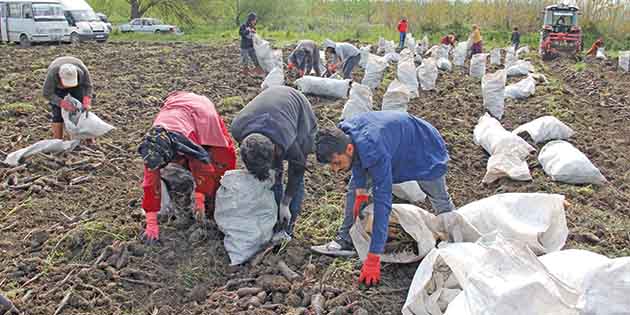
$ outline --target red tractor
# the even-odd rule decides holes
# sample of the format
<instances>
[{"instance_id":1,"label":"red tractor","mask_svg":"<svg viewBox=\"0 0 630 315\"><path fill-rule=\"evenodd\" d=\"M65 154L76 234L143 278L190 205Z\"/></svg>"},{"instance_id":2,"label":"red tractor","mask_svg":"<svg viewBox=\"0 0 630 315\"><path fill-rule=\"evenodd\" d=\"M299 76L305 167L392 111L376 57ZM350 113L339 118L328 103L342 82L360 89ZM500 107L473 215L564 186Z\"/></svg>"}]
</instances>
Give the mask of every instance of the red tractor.
<instances>
[{"instance_id":1,"label":"red tractor","mask_svg":"<svg viewBox=\"0 0 630 315\"><path fill-rule=\"evenodd\" d=\"M572 5L560 4L556 5L547 6L544 11L544 22L541 32L539 52L544 60L550 60L558 57L563 54L575 57L582 51L583 46L581 29L578 24L579 8Z\"/></svg>"}]
</instances>

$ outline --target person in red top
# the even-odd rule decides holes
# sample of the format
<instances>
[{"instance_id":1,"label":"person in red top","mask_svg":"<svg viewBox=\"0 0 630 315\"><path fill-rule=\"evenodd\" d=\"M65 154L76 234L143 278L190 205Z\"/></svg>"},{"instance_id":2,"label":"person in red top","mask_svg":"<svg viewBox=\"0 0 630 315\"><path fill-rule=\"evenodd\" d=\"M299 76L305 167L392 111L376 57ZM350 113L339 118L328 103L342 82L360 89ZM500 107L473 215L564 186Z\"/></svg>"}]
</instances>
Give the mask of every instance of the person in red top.
<instances>
[{"instance_id":1,"label":"person in red top","mask_svg":"<svg viewBox=\"0 0 630 315\"><path fill-rule=\"evenodd\" d=\"M440 43L444 45L449 45L453 47L455 46L456 42L456 37L455 33L449 33L449 34L441 38Z\"/></svg>"},{"instance_id":2,"label":"person in red top","mask_svg":"<svg viewBox=\"0 0 630 315\"><path fill-rule=\"evenodd\" d=\"M402 18L399 22L397 28L400 34L400 49L403 49L404 47L405 40L407 31L408 31L408 23L406 19L404 18Z\"/></svg>"},{"instance_id":3,"label":"person in red top","mask_svg":"<svg viewBox=\"0 0 630 315\"><path fill-rule=\"evenodd\" d=\"M592 45L590 49L587 51L586 55L588 56L595 57L598 50L598 49L604 46L604 42L602 37L599 37Z\"/></svg>"},{"instance_id":4,"label":"person in red top","mask_svg":"<svg viewBox=\"0 0 630 315\"><path fill-rule=\"evenodd\" d=\"M221 117L217 112L213 103L206 97L192 93L184 92L175 92L168 95L153 124L137 150L144 160L144 177L142 186L144 191L142 206L146 214L146 228L143 236L148 243L152 244L159 239L159 229L157 216L161 205L161 187L160 170L170 163L177 163L190 171L194 180L194 211L196 222L206 222L206 203L213 206L215 194L219 186L219 181L225 172L236 168L236 154L234 145Z\"/></svg>"}]
</instances>

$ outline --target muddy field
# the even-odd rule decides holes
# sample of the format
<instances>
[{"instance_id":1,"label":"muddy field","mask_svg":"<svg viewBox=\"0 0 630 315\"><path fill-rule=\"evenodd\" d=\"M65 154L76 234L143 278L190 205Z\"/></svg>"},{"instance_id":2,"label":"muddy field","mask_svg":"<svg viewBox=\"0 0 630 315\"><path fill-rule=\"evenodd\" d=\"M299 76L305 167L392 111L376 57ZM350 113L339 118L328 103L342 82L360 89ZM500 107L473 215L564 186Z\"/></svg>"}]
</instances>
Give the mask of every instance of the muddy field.
<instances>
[{"instance_id":1,"label":"muddy field","mask_svg":"<svg viewBox=\"0 0 630 315\"><path fill-rule=\"evenodd\" d=\"M135 149L159 108L163 97L170 91L185 90L209 96L229 124L234 115L260 91L261 78L239 76L237 45L217 47L189 44L110 43L103 45L40 47L29 49L0 46L0 161L9 153L50 136L48 105L40 96L48 62L67 53L83 59L95 80L94 112L118 128L89 147L82 146L70 153L32 156L21 168L0 167L0 291L26 314L316 314L310 302L321 299L324 314L399 314L417 265L384 265L382 285L367 290L356 285L361 263L356 259L335 259L310 253L307 247L331 240L342 219L343 188L350 174L333 174L327 169L314 165L306 180L307 195L294 240L283 247L273 249L255 263L238 268L231 267L216 225L205 231L194 225L186 230L179 230L165 222L161 226L162 245L148 248L138 240L144 224L140 206L142 163ZM610 181L605 187L567 185L553 182L544 174L534 155L530 159L533 181L524 183L503 179L491 185L481 185L488 156L472 139L472 129L483 112L480 84L461 69L439 75L437 92L423 92L411 103L410 112L431 122L443 133L452 159L447 181L457 207L500 192L549 192L565 194L571 204L567 209L570 236L566 248L586 248L612 257L630 255L630 75L618 73L615 62L586 61L586 68L579 72L570 60L544 64L530 54L538 71L548 76L550 84L537 86L536 95L525 101L507 101L503 125L509 130L540 116L553 114L577 131L571 142L588 156ZM338 121L344 101L309 97L322 126L332 126ZM378 108L387 83L393 78L392 66L374 99ZM279 265L283 262L299 276L291 282L282 274ZM363 71L356 72L355 80L360 80Z\"/></svg>"}]
</instances>

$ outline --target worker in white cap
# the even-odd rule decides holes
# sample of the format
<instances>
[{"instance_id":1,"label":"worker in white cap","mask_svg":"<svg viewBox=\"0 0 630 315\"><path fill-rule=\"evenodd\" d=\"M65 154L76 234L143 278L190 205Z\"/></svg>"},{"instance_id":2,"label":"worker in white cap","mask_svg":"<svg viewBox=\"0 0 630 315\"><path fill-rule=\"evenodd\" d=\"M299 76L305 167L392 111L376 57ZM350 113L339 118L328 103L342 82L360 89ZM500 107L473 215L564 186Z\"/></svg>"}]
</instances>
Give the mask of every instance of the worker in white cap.
<instances>
[{"instance_id":1,"label":"worker in white cap","mask_svg":"<svg viewBox=\"0 0 630 315\"><path fill-rule=\"evenodd\" d=\"M87 68L82 61L74 57L66 56L57 58L49 65L43 91L43 96L50 101L52 116L52 131L54 139L63 139L64 122L61 113L61 107L67 111L72 112L77 111L76 107L65 99L68 94L82 103L81 110L86 111L90 109L93 93L92 82Z\"/></svg>"}]
</instances>

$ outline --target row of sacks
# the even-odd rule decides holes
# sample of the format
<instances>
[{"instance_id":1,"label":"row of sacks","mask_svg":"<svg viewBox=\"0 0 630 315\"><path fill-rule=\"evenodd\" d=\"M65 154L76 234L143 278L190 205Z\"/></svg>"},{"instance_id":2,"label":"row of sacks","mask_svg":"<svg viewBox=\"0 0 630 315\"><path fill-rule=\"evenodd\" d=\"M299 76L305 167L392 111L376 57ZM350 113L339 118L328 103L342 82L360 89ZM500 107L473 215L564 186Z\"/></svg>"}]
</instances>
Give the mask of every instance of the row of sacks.
<instances>
[{"instance_id":1,"label":"row of sacks","mask_svg":"<svg viewBox=\"0 0 630 315\"><path fill-rule=\"evenodd\" d=\"M555 181L573 184L595 184L600 185L605 183L606 179L584 154L567 141L575 133L572 129L553 116L546 116L538 118L517 128L511 132L505 130L499 121L485 113L480 119L474 130L474 142L482 147L490 156L487 166L487 170L482 183L491 183L503 177L508 177L514 180L527 181L532 179L527 161L527 157L536 149L526 142L521 136L529 135L537 143L546 143L539 152L538 159L545 173Z\"/></svg>"},{"instance_id":2,"label":"row of sacks","mask_svg":"<svg viewBox=\"0 0 630 315\"><path fill-rule=\"evenodd\" d=\"M572 249L553 252L537 257L537 253L527 242L499 232L485 235L475 242L453 243L443 243L427 255L419 266L415 274L402 311L403 315L436 315L501 314L543 314L566 315L591 314L606 315L626 314L630 308L630 257L612 259L589 251Z\"/></svg>"}]
</instances>

